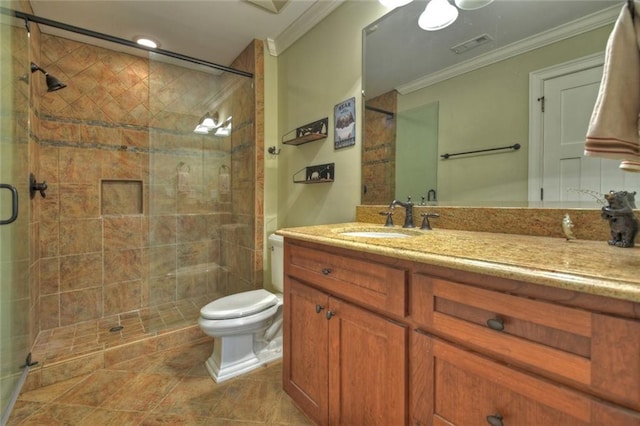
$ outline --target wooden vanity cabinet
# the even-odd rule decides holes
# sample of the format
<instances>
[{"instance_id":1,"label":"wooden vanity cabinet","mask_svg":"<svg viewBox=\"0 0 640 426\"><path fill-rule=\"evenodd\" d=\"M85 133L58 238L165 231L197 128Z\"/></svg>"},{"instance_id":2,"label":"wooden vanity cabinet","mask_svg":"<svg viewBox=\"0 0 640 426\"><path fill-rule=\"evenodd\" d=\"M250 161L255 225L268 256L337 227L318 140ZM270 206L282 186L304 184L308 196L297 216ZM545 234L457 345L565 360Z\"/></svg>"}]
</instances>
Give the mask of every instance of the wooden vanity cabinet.
<instances>
[{"instance_id":1,"label":"wooden vanity cabinet","mask_svg":"<svg viewBox=\"0 0 640 426\"><path fill-rule=\"evenodd\" d=\"M639 303L414 262L285 238L284 325L283 388L306 414L320 425L337 425L534 426L545 425L640 426L640 307Z\"/></svg>"},{"instance_id":2,"label":"wooden vanity cabinet","mask_svg":"<svg viewBox=\"0 0 640 426\"><path fill-rule=\"evenodd\" d=\"M285 242L285 257L300 267L300 248L305 256L305 272L299 274L289 261L285 263L283 387L294 401L308 416L320 425L393 425L406 423L407 389L407 349L408 327L327 292L322 279L313 280L315 270L318 278L337 280L330 287L344 285L348 294L354 295L352 285L360 279L347 274L349 269L371 268L379 270L381 265L359 261L346 262L344 257L291 244ZM318 265L308 264L310 249L313 253L310 259L325 259ZM368 282L363 290L365 294L378 283ZM328 278L325 269L331 269L338 278ZM404 286L404 273L400 273L403 280L395 285ZM305 281L298 279L300 275L311 280Z\"/></svg>"}]
</instances>

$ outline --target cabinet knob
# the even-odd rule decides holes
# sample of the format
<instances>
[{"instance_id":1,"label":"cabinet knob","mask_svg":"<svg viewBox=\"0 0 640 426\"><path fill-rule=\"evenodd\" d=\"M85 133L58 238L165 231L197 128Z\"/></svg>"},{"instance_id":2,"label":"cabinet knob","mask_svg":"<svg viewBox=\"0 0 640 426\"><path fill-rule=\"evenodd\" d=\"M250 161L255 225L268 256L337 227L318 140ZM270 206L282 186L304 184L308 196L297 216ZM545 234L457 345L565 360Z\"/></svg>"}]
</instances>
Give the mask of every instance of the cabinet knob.
<instances>
[{"instance_id":1,"label":"cabinet knob","mask_svg":"<svg viewBox=\"0 0 640 426\"><path fill-rule=\"evenodd\" d=\"M497 331L503 331L504 329L504 322L502 318L492 318L488 320L487 319L486 325L490 328Z\"/></svg>"},{"instance_id":2,"label":"cabinet knob","mask_svg":"<svg viewBox=\"0 0 640 426\"><path fill-rule=\"evenodd\" d=\"M327 310L326 315L327 320L330 320L334 315L335 317L335 313L332 311L328 311Z\"/></svg>"},{"instance_id":3,"label":"cabinet knob","mask_svg":"<svg viewBox=\"0 0 640 426\"><path fill-rule=\"evenodd\" d=\"M332 272L331 269L327 268L323 268L322 270L322 274L324 275L328 275Z\"/></svg>"},{"instance_id":4,"label":"cabinet knob","mask_svg":"<svg viewBox=\"0 0 640 426\"><path fill-rule=\"evenodd\" d=\"M503 416L499 414L493 414L495 415L490 415L486 417L487 422L492 426L503 426Z\"/></svg>"},{"instance_id":5,"label":"cabinet knob","mask_svg":"<svg viewBox=\"0 0 640 426\"><path fill-rule=\"evenodd\" d=\"M324 308L324 306L317 304L315 308L316 313L320 313Z\"/></svg>"}]
</instances>

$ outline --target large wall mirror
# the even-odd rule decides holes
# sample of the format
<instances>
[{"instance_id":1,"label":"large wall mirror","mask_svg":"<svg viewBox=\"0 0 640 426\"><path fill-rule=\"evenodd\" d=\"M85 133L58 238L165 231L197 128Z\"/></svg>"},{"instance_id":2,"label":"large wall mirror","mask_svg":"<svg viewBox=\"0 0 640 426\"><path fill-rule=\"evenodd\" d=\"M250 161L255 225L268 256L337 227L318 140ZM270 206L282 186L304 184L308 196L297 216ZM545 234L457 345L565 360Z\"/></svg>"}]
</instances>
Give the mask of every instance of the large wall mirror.
<instances>
[{"instance_id":1,"label":"large wall mirror","mask_svg":"<svg viewBox=\"0 0 640 426\"><path fill-rule=\"evenodd\" d=\"M407 5L393 10L363 30L364 140L362 146L362 204L388 204L391 200L411 197L415 203L446 205L601 208L601 194L613 190L640 191L640 174L620 172L617 161L582 156L584 139L600 84L606 43L624 2L584 0L558 1L497 0L478 10L461 10L454 24L438 31L424 31L418 27L418 17L425 10L426 0L415 0Z\"/></svg>"}]
</instances>

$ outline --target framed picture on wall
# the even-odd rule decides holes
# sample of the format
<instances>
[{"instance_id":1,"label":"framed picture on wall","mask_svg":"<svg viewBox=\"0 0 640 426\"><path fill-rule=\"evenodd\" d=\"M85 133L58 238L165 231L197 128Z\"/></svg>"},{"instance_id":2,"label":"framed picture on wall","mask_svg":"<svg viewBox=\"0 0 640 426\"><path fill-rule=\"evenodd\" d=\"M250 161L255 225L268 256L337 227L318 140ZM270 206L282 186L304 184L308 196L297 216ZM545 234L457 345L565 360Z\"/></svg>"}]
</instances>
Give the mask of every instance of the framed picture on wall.
<instances>
[{"instance_id":1,"label":"framed picture on wall","mask_svg":"<svg viewBox=\"0 0 640 426\"><path fill-rule=\"evenodd\" d=\"M334 126L335 130L334 141L334 149L338 149L354 145L355 144L356 126L355 96L338 104L334 108Z\"/></svg>"}]
</instances>

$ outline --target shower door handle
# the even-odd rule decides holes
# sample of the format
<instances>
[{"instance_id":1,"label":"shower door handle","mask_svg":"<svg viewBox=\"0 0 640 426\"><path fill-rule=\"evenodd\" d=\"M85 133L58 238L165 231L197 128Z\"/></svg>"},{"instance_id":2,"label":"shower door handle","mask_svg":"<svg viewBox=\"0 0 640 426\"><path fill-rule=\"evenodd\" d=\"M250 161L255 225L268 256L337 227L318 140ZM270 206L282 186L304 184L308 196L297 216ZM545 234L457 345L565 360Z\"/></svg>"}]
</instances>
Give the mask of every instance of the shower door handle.
<instances>
[{"instance_id":1,"label":"shower door handle","mask_svg":"<svg viewBox=\"0 0 640 426\"><path fill-rule=\"evenodd\" d=\"M10 218L5 220L0 220L0 225L4 225L9 224L13 222L17 219L18 213L18 193L15 187L11 185L7 184L0 184L0 189L7 189L11 191L12 195L12 213Z\"/></svg>"}]
</instances>

